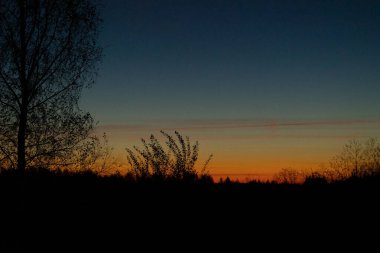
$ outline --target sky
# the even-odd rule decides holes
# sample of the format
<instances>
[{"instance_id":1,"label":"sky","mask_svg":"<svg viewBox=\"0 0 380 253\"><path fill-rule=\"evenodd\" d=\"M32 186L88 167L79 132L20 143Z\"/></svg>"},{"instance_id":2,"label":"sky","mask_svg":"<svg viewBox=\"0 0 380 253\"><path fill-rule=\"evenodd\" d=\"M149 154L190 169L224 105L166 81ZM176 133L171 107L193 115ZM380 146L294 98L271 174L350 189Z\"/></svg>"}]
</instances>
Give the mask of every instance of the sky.
<instances>
[{"instance_id":1,"label":"sky","mask_svg":"<svg viewBox=\"0 0 380 253\"><path fill-rule=\"evenodd\" d=\"M91 113L99 123L99 131L105 131L116 153L121 156L126 156L124 149L140 143L139 138L148 138L150 134L158 135L161 129L171 133L177 130L200 143L201 160L212 153L214 157L209 168L212 174L239 174L268 175L289 167L304 169L315 168L327 163L349 140L380 136L380 1L359 0L355 1L292 1L192 0L106 0L101 9L103 21L99 43L104 49L104 56L95 85L83 94L82 107Z\"/></svg>"}]
</instances>

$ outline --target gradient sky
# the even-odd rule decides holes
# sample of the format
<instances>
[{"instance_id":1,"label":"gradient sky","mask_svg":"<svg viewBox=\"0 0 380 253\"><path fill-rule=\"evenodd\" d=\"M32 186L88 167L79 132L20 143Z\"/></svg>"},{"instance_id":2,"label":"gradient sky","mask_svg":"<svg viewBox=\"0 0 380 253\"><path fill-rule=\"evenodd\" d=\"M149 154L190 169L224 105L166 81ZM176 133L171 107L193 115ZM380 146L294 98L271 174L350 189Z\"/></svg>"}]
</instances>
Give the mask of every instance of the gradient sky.
<instances>
[{"instance_id":1,"label":"gradient sky","mask_svg":"<svg viewBox=\"0 0 380 253\"><path fill-rule=\"evenodd\" d=\"M139 143L139 137L148 138L150 133L158 134L160 129L170 132L176 129L196 140L200 140L202 158L211 152L215 155L210 168L212 173L234 173L270 174L284 167L311 168L327 162L349 140L355 138L380 137L380 1L332 1L288 1L284 0L272 1L144 0L106 0L102 9L103 25L100 42L104 49L104 57L95 86L84 93L82 104L99 122L100 131L106 131L116 152L124 155L123 149Z\"/></svg>"}]
</instances>

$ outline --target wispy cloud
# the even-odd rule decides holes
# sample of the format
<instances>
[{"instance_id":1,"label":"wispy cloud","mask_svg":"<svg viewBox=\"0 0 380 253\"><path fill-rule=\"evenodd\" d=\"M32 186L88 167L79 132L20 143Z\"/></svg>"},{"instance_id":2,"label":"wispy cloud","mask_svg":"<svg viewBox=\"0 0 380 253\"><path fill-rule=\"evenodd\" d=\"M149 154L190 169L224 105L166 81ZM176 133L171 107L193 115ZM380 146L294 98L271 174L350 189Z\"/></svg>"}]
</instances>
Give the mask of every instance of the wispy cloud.
<instances>
[{"instance_id":1,"label":"wispy cloud","mask_svg":"<svg viewBox=\"0 0 380 253\"><path fill-rule=\"evenodd\" d=\"M171 131L176 130L199 131L210 131L226 129L267 129L272 130L290 128L321 128L345 126L376 126L380 125L380 119L351 119L329 120L288 120L266 119L227 119L205 120L200 119L198 120L155 120L136 123L132 123L104 125L99 126L100 129L115 131L133 131L131 132L140 131L157 131L162 130Z\"/></svg>"}]
</instances>

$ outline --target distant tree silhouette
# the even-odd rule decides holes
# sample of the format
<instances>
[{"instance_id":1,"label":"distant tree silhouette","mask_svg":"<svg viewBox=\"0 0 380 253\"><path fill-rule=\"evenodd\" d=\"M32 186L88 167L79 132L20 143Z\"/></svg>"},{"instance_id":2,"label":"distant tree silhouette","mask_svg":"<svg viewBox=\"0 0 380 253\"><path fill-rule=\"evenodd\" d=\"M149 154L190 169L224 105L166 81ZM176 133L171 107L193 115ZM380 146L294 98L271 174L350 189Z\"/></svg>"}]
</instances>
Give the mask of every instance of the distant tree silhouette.
<instances>
[{"instance_id":1,"label":"distant tree silhouette","mask_svg":"<svg viewBox=\"0 0 380 253\"><path fill-rule=\"evenodd\" d=\"M294 184L300 181L301 176L302 178L302 173L299 171L295 169L289 168L283 168L280 172L274 175L274 181L285 184Z\"/></svg>"},{"instance_id":2,"label":"distant tree silhouette","mask_svg":"<svg viewBox=\"0 0 380 253\"><path fill-rule=\"evenodd\" d=\"M374 138L370 138L365 142L364 151L364 156L366 161L366 165L367 169L374 173L380 173L380 144L378 140Z\"/></svg>"},{"instance_id":3,"label":"distant tree silhouette","mask_svg":"<svg viewBox=\"0 0 380 253\"><path fill-rule=\"evenodd\" d=\"M74 149L72 153L72 158L70 159L72 163L64 166L74 172L76 171L78 172L91 170L94 173L101 175L107 175L118 172L118 171L123 164L115 158L112 153L113 149L109 144L108 139L106 133L103 133L102 137L98 137L97 135L92 135L87 138L79 147ZM63 166L58 166L56 167L60 168Z\"/></svg>"},{"instance_id":4,"label":"distant tree silhouette","mask_svg":"<svg viewBox=\"0 0 380 253\"><path fill-rule=\"evenodd\" d=\"M336 171L339 175L339 177L343 178L348 177L352 175L357 176L364 170L365 162L365 158L363 152L363 146L358 140L353 140L346 144L343 148L342 152L338 155L333 158L332 164L332 168L336 169Z\"/></svg>"},{"instance_id":5,"label":"distant tree silhouette","mask_svg":"<svg viewBox=\"0 0 380 253\"><path fill-rule=\"evenodd\" d=\"M355 179L375 176L380 174L380 144L378 140L373 138L370 138L364 142L360 142L357 140L351 140L344 146L340 154L334 156L330 163L330 167L317 170L305 171L301 171L294 169L283 169L274 176L274 180L279 183L291 184L304 182L306 184L319 184L330 183L348 180L349 179Z\"/></svg>"},{"instance_id":6,"label":"distant tree silhouette","mask_svg":"<svg viewBox=\"0 0 380 253\"><path fill-rule=\"evenodd\" d=\"M166 179L170 178L178 180L191 179L197 178L199 174L195 169L195 165L198 159L199 149L199 144L197 141L195 144L191 145L189 137L184 137L175 130L175 133L177 140L172 136L163 131L160 131L165 138L166 149L163 147L157 138L152 134L148 143L145 139L142 139L143 147L142 149L134 145L134 151L126 147L128 161L132 169L132 172L137 179L143 179L151 177L161 179ZM200 172L200 175L205 175L207 166L213 156L211 154L203 166Z\"/></svg>"},{"instance_id":7,"label":"distant tree silhouette","mask_svg":"<svg viewBox=\"0 0 380 253\"><path fill-rule=\"evenodd\" d=\"M322 170L322 172L314 171L310 173L305 175L304 182L305 185L320 185L327 184L328 182L328 178Z\"/></svg>"},{"instance_id":8,"label":"distant tree silhouette","mask_svg":"<svg viewBox=\"0 0 380 253\"><path fill-rule=\"evenodd\" d=\"M73 162L73 152L79 148L84 148L96 141L87 139L93 126L93 120L90 114L82 112L78 106L78 102L82 88L92 84L96 73L96 65L101 55L101 50L97 45L98 25L100 21L96 4L89 0L0 0L0 159L2 166L16 168L21 171L28 167L35 166L42 166L65 165Z\"/></svg>"},{"instance_id":9,"label":"distant tree silhouette","mask_svg":"<svg viewBox=\"0 0 380 253\"><path fill-rule=\"evenodd\" d=\"M380 169L380 145L379 141L373 138L369 138L366 142L362 143L354 139L344 146L342 152L334 157L331 162L331 167L335 173L335 180L342 180L346 179L350 177L362 177L367 175L371 175L375 173L379 173Z\"/></svg>"}]
</instances>

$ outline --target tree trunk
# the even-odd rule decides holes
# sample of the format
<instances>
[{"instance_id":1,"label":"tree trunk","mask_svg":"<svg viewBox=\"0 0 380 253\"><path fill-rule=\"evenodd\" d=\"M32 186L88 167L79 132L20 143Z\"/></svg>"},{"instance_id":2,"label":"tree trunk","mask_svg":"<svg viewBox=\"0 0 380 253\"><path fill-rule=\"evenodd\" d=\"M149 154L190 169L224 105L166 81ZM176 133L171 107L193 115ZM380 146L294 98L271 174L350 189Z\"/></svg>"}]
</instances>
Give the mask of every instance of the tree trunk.
<instances>
[{"instance_id":1,"label":"tree trunk","mask_svg":"<svg viewBox=\"0 0 380 253\"><path fill-rule=\"evenodd\" d=\"M18 135L17 158L17 168L20 172L24 172L26 167L26 156L25 141L26 137L27 119L27 109L24 105L25 108L22 108L21 110L19 122Z\"/></svg>"},{"instance_id":2,"label":"tree trunk","mask_svg":"<svg viewBox=\"0 0 380 253\"><path fill-rule=\"evenodd\" d=\"M20 13L20 54L19 58L20 66L19 75L21 87L21 99L20 110L18 131L17 152L17 169L21 172L25 171L26 165L26 152L25 148L26 136L27 121L28 105L28 84L26 78L26 16L26 0L20 0L18 1Z\"/></svg>"}]
</instances>

